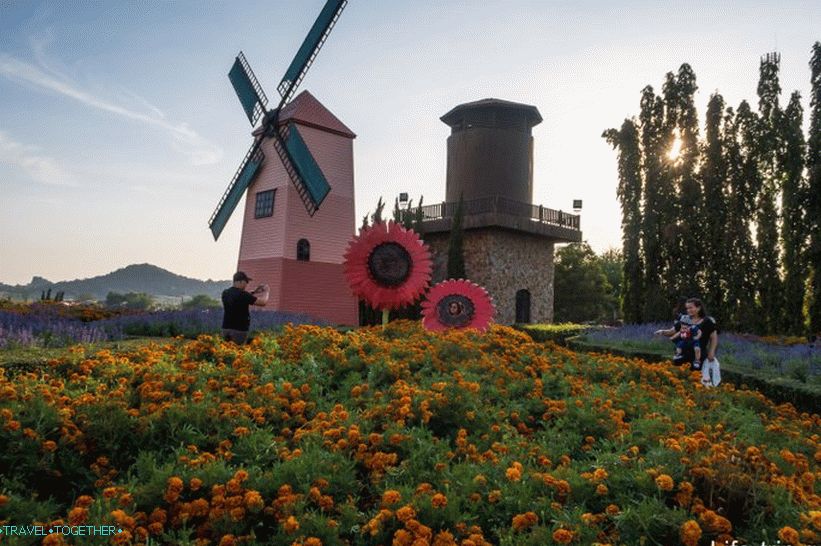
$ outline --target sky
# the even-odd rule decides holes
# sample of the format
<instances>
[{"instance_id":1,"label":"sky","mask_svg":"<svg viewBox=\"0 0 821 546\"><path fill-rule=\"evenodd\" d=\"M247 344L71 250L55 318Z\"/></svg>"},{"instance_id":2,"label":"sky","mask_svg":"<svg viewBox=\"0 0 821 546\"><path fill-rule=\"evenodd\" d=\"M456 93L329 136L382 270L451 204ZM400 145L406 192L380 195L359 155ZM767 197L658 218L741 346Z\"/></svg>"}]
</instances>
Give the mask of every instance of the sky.
<instances>
[{"instance_id":1,"label":"sky","mask_svg":"<svg viewBox=\"0 0 821 546\"><path fill-rule=\"evenodd\" d=\"M35 275L56 281L97 276L133 263L151 263L182 275L203 279L228 279L236 268L242 224L239 206L216 243L206 223L251 142L250 127L226 75L237 53L242 49L271 100L277 85L324 2L320 0L80 2L64 1L0 0L0 283L25 284ZM781 52L782 105L793 90L800 90L808 128L810 47L821 38L821 1L739 2L412 0L351 0L299 90L308 90L355 132L354 160L357 219L372 209L381 195L391 204L401 191L428 204L444 200L448 127L438 119L457 104L492 97L535 105L545 120L534 128L534 203L570 212L573 199L582 199L581 224L584 239L598 252L621 245L620 210L616 196L617 156L600 134L638 112L641 89L649 84L660 91L666 73L686 62L694 68L699 88L695 99L702 125L709 95L718 90L734 108L744 98L755 105L759 57L770 51Z\"/></svg>"}]
</instances>

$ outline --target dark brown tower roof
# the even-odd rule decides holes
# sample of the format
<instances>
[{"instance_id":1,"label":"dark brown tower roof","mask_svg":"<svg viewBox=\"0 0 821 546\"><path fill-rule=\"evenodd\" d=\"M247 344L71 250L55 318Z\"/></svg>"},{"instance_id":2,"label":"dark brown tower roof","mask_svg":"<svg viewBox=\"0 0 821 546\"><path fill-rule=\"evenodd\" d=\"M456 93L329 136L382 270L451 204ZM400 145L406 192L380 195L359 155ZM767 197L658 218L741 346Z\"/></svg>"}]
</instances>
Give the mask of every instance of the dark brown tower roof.
<instances>
[{"instance_id":1,"label":"dark brown tower roof","mask_svg":"<svg viewBox=\"0 0 821 546\"><path fill-rule=\"evenodd\" d=\"M483 124L491 123L495 125L494 121L498 121L500 126L508 125L504 120L516 119L523 121L528 129L542 122L543 120L536 106L493 98L488 98L456 106L439 119L456 130L466 123L470 124L477 121Z\"/></svg>"}]
</instances>

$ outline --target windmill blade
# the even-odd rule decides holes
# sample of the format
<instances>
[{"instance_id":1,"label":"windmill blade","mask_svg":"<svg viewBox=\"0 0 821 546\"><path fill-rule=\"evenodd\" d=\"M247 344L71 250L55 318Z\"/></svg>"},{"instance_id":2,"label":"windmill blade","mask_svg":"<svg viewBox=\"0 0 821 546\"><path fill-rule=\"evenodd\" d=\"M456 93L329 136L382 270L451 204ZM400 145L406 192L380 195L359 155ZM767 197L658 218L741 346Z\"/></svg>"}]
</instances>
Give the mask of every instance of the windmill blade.
<instances>
[{"instance_id":1,"label":"windmill blade","mask_svg":"<svg viewBox=\"0 0 821 546\"><path fill-rule=\"evenodd\" d=\"M264 154L261 148L263 137L258 137L249 149L209 220L209 226L216 241L218 238L245 191L253 180L264 159Z\"/></svg>"},{"instance_id":2,"label":"windmill blade","mask_svg":"<svg viewBox=\"0 0 821 546\"><path fill-rule=\"evenodd\" d=\"M274 146L309 215L313 216L330 191L330 185L309 150L304 140L297 129L295 124L290 123L277 132L274 141Z\"/></svg>"},{"instance_id":3,"label":"windmill blade","mask_svg":"<svg viewBox=\"0 0 821 546\"><path fill-rule=\"evenodd\" d=\"M327 1L291 63L277 89L282 97L280 107L289 101L298 87L342 12L348 0L327 0Z\"/></svg>"},{"instance_id":4,"label":"windmill blade","mask_svg":"<svg viewBox=\"0 0 821 546\"><path fill-rule=\"evenodd\" d=\"M240 51L228 75L243 108L251 124L255 125L260 116L265 113L268 100L257 79L250 67L242 51Z\"/></svg>"}]
</instances>

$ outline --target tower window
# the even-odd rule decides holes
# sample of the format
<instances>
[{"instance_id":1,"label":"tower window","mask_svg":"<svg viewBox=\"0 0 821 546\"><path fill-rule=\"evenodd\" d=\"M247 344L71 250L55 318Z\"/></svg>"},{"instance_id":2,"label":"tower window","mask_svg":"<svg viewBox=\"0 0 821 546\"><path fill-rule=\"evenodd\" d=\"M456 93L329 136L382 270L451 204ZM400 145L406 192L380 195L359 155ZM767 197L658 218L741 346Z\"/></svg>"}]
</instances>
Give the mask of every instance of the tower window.
<instances>
[{"instance_id":1,"label":"tower window","mask_svg":"<svg viewBox=\"0 0 821 546\"><path fill-rule=\"evenodd\" d=\"M273 215L274 199L275 190L268 190L256 193L255 212L255 218L269 217Z\"/></svg>"},{"instance_id":2,"label":"tower window","mask_svg":"<svg viewBox=\"0 0 821 546\"><path fill-rule=\"evenodd\" d=\"M310 244L308 240L303 238L298 241L297 246L297 261L310 261Z\"/></svg>"}]
</instances>

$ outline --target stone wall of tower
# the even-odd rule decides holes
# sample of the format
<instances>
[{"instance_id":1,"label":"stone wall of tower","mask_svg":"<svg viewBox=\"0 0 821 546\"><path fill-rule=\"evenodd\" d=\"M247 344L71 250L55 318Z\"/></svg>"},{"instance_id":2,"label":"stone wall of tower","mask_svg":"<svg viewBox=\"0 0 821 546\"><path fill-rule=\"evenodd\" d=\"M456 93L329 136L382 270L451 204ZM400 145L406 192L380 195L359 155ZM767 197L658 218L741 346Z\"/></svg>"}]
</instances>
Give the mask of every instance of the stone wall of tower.
<instances>
[{"instance_id":1,"label":"stone wall of tower","mask_svg":"<svg viewBox=\"0 0 821 546\"><path fill-rule=\"evenodd\" d=\"M515 323L516 301L516 292L524 288L530 292L530 323L551 323L553 318L554 256L554 243L541 237L493 228L483 228L464 231L464 247L465 269L468 278L487 289L493 299L497 312L495 322L508 325ZM444 281L447 271L447 253L449 233L430 233L424 235L425 242L429 245L434 257L433 283Z\"/></svg>"}]
</instances>

